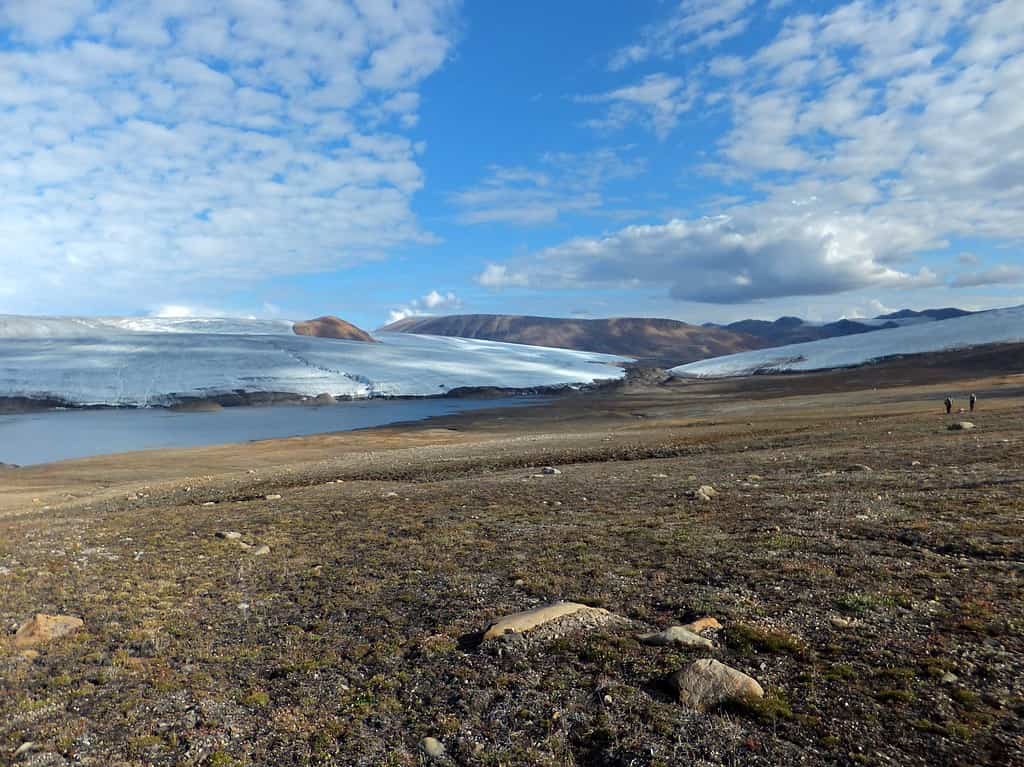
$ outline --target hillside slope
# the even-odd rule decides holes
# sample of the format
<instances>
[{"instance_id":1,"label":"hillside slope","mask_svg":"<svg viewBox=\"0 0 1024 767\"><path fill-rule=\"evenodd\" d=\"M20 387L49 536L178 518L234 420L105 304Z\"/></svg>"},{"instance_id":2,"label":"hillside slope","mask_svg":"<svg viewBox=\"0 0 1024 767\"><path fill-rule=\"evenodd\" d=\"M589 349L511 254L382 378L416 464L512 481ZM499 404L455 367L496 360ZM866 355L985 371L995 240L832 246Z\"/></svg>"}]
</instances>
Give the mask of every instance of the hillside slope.
<instances>
[{"instance_id":1,"label":"hillside slope","mask_svg":"<svg viewBox=\"0 0 1024 767\"><path fill-rule=\"evenodd\" d=\"M763 347L765 343L752 336L717 327L703 327L673 320L646 318L574 319L528 316L474 314L436 317L413 317L385 326L384 331L427 335L450 336L614 354L637 358L641 363L669 367L693 361Z\"/></svg>"}]
</instances>

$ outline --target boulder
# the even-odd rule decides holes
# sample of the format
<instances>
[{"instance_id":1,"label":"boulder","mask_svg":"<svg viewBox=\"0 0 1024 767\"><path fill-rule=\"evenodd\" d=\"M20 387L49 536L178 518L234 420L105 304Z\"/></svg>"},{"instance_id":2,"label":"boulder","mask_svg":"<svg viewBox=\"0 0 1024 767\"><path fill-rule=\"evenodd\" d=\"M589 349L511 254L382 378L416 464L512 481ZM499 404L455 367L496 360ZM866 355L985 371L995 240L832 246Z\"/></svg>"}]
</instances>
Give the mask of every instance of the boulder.
<instances>
[{"instance_id":1,"label":"boulder","mask_svg":"<svg viewBox=\"0 0 1024 767\"><path fill-rule=\"evenodd\" d=\"M638 640L644 644L659 646L694 647L705 649L713 649L714 645L711 641L681 626L671 626L660 632L639 635Z\"/></svg>"},{"instance_id":2,"label":"boulder","mask_svg":"<svg viewBox=\"0 0 1024 767\"><path fill-rule=\"evenodd\" d=\"M14 643L15 648L21 649L55 640L76 632L84 626L83 620L76 617L64 615L51 615L39 613L24 623L15 634Z\"/></svg>"},{"instance_id":3,"label":"boulder","mask_svg":"<svg viewBox=\"0 0 1024 767\"><path fill-rule=\"evenodd\" d=\"M713 659L700 659L670 677L670 683L677 695L678 702L689 708L702 711L727 703L763 698L764 691L758 682L746 674Z\"/></svg>"}]
</instances>

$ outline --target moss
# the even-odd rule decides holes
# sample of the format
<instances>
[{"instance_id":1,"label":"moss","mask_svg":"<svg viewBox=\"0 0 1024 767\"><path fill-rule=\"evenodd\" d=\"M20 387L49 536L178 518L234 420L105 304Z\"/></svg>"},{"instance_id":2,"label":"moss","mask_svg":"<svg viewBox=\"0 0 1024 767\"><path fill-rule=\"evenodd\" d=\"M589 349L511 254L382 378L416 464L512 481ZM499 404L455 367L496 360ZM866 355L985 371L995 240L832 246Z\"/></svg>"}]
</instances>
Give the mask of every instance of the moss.
<instances>
[{"instance_id":1,"label":"moss","mask_svg":"<svg viewBox=\"0 0 1024 767\"><path fill-rule=\"evenodd\" d=\"M737 623L723 631L723 639L726 645L744 654L748 654L752 652L767 653L789 653L795 655L801 654L804 648L801 642L794 636L781 632L763 630L747 624Z\"/></svg>"},{"instance_id":2,"label":"moss","mask_svg":"<svg viewBox=\"0 0 1024 767\"><path fill-rule=\"evenodd\" d=\"M773 723L779 720L792 720L794 716L790 703L780 691L771 691L762 698L750 698L728 704L727 709L752 717L763 723Z\"/></svg>"},{"instance_id":3,"label":"moss","mask_svg":"<svg viewBox=\"0 0 1024 767\"><path fill-rule=\"evenodd\" d=\"M269 705L270 699L269 695L265 691L259 690L254 690L242 698L241 703L244 705L254 708L261 708Z\"/></svg>"},{"instance_id":4,"label":"moss","mask_svg":"<svg viewBox=\"0 0 1024 767\"><path fill-rule=\"evenodd\" d=\"M881 702L886 703L909 703L915 699L914 695L910 690L895 688L884 688L874 693L874 697Z\"/></svg>"}]
</instances>

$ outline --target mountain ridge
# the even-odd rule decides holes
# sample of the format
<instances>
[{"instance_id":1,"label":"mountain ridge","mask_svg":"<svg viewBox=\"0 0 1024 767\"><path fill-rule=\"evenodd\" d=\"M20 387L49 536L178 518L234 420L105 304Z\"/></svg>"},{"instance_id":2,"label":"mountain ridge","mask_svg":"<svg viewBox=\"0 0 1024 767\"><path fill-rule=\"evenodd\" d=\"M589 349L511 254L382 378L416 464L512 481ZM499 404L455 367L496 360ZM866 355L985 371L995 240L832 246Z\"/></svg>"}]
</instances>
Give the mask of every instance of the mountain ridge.
<instances>
[{"instance_id":1,"label":"mountain ridge","mask_svg":"<svg viewBox=\"0 0 1024 767\"><path fill-rule=\"evenodd\" d=\"M409 317L382 327L380 331L459 337L615 354L637 358L638 364L669 367L735 353L898 328L906 322L924 321L928 322L972 314L962 309L947 308L921 311L905 310L867 320L844 319L824 324L809 323L799 317L785 316L772 321L748 319L726 324L708 323L697 325L671 319L646 317L621 317L590 319L501 314L475 314Z\"/></svg>"}]
</instances>

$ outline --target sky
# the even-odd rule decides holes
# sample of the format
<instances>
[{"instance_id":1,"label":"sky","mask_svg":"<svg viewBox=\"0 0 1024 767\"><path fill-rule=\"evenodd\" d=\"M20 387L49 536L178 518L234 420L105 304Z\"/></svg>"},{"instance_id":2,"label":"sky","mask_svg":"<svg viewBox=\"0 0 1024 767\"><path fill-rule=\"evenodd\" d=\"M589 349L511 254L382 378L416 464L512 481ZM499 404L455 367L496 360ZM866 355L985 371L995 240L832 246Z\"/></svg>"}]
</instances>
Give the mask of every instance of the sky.
<instances>
[{"instance_id":1,"label":"sky","mask_svg":"<svg viewBox=\"0 0 1024 767\"><path fill-rule=\"evenodd\" d=\"M797 314L816 321L876 315L893 309L956 306L975 309L1024 303L1024 3L1019 1L921 0L836 2L785 0L494 1L408 0L2 0L0 15L0 314L213 315L303 318L332 313L371 329L408 315L482 312L584 317L659 316L701 323Z\"/></svg>"}]
</instances>

